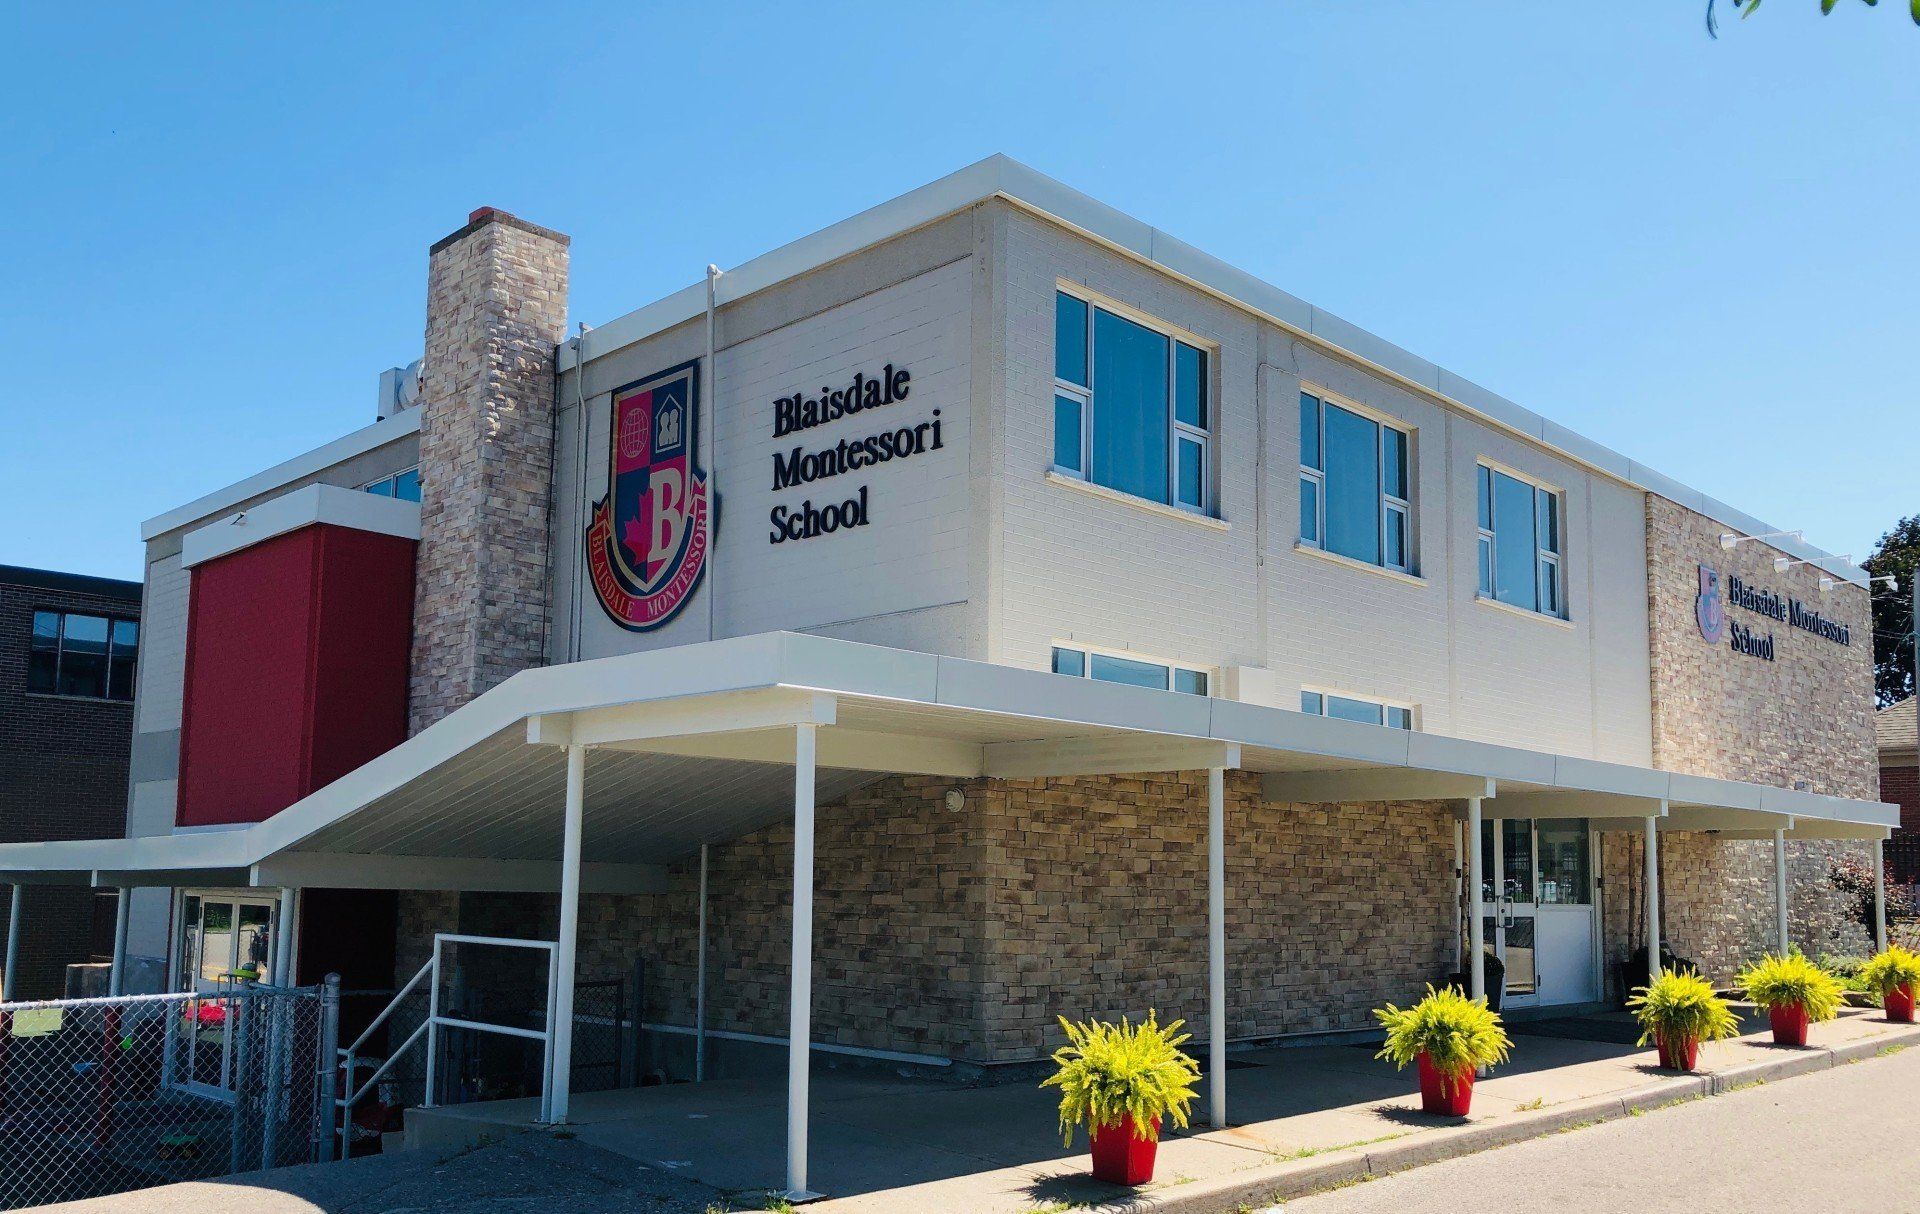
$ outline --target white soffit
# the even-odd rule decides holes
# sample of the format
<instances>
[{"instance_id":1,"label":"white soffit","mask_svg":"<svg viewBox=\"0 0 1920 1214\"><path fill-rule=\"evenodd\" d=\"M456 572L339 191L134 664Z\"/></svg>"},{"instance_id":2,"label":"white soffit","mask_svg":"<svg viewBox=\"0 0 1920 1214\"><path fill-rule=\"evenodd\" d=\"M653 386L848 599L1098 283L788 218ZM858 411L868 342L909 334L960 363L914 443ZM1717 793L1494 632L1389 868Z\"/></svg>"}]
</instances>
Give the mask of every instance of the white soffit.
<instances>
[{"instance_id":1,"label":"white soffit","mask_svg":"<svg viewBox=\"0 0 1920 1214\"><path fill-rule=\"evenodd\" d=\"M1366 331L1011 158L997 154L727 270L715 284L716 305L721 307L997 196L1172 275L1343 356L1361 362L1451 406L1522 437L1609 478L1664 497L1747 535L1781 530L1664 475ZM619 317L556 349L556 368L561 374L704 314L706 285L702 281ZM1854 565L1803 541L1780 535L1769 543L1853 583L1865 586L1865 574Z\"/></svg>"},{"instance_id":2,"label":"white soffit","mask_svg":"<svg viewBox=\"0 0 1920 1214\"><path fill-rule=\"evenodd\" d=\"M182 540L182 567L191 567L317 523L416 540L420 538L421 509L418 503L330 485L309 485L187 533Z\"/></svg>"}]
</instances>

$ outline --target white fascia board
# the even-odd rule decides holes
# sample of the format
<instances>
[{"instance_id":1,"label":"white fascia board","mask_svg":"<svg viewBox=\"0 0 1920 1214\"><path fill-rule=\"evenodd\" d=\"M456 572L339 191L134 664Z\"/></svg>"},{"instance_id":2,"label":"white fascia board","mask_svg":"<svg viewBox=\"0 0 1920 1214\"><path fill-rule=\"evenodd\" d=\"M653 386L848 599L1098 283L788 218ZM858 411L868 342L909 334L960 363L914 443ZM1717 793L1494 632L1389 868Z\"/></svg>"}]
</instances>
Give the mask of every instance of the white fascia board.
<instances>
[{"instance_id":1,"label":"white fascia board","mask_svg":"<svg viewBox=\"0 0 1920 1214\"><path fill-rule=\"evenodd\" d=\"M1326 349L1366 365L1469 414L1514 433L1609 478L1661 495L1748 535L1780 530L1746 515L1388 341L1004 155L995 155L751 260L722 275L715 287L716 305L724 305L849 256L996 196L1164 271L1228 303L1253 312ZM697 283L618 318L556 349L556 368L562 373L704 314L705 283ZM1803 559L1813 560L1834 575L1864 586L1865 572L1813 546L1789 540L1780 547Z\"/></svg>"},{"instance_id":2,"label":"white fascia board","mask_svg":"<svg viewBox=\"0 0 1920 1214\"><path fill-rule=\"evenodd\" d=\"M191 567L317 523L416 540L420 539L421 509L418 503L335 486L314 483L187 533L182 540L182 567Z\"/></svg>"},{"instance_id":3,"label":"white fascia board","mask_svg":"<svg viewBox=\"0 0 1920 1214\"><path fill-rule=\"evenodd\" d=\"M254 475L145 521L140 527L143 542L211 516L280 487L419 432L422 409L409 408Z\"/></svg>"}]
</instances>

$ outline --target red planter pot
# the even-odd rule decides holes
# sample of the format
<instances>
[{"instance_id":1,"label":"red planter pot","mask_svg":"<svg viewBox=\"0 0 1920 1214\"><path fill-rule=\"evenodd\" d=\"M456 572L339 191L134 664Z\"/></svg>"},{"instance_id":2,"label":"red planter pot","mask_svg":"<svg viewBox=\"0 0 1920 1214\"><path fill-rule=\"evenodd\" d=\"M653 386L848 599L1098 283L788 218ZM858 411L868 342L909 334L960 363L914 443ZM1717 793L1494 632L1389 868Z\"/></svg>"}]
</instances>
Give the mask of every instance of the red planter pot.
<instances>
[{"instance_id":1,"label":"red planter pot","mask_svg":"<svg viewBox=\"0 0 1920 1214\"><path fill-rule=\"evenodd\" d=\"M1428 1054L1422 1053L1416 1057L1423 1112L1444 1116L1463 1117L1468 1115L1471 1103L1475 1072L1472 1067L1465 1067L1451 1077L1451 1082L1445 1081L1443 1071L1433 1064Z\"/></svg>"},{"instance_id":2,"label":"red planter pot","mask_svg":"<svg viewBox=\"0 0 1920 1214\"><path fill-rule=\"evenodd\" d=\"M1807 1045L1809 1023L1806 1008L1797 1006L1778 1006L1769 1008L1769 1018L1775 1044L1797 1046Z\"/></svg>"},{"instance_id":3,"label":"red planter pot","mask_svg":"<svg viewBox=\"0 0 1920 1214\"><path fill-rule=\"evenodd\" d=\"M1696 1069L1700 1043L1698 1039L1677 1039L1657 1038L1660 1067L1690 1072Z\"/></svg>"},{"instance_id":4,"label":"red planter pot","mask_svg":"<svg viewBox=\"0 0 1920 1214\"><path fill-rule=\"evenodd\" d=\"M1160 1118L1153 1118L1145 1125L1145 1138L1137 1136L1135 1123L1129 1116L1119 1122L1094 1128L1090 1134L1093 1176L1099 1180L1119 1185L1136 1186L1152 1180L1160 1129Z\"/></svg>"},{"instance_id":5,"label":"red planter pot","mask_svg":"<svg viewBox=\"0 0 1920 1214\"><path fill-rule=\"evenodd\" d=\"M1913 1023L1915 1019L1915 993L1911 984L1894 988L1886 993L1884 1000L1885 1013L1889 1021L1900 1023Z\"/></svg>"}]
</instances>

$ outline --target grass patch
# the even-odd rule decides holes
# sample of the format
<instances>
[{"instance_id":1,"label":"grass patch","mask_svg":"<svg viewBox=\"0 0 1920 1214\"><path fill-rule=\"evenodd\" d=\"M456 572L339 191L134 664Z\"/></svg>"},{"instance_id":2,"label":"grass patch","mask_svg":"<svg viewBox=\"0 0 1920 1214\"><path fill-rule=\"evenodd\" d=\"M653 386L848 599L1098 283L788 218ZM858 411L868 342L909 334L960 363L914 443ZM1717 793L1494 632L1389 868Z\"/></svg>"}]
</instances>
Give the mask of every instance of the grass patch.
<instances>
[{"instance_id":1,"label":"grass patch","mask_svg":"<svg viewBox=\"0 0 1920 1214\"><path fill-rule=\"evenodd\" d=\"M1290 1152L1269 1151L1268 1155L1274 1162L1290 1162L1302 1160L1329 1153L1371 1146L1401 1138L1412 1132L1411 1130L1392 1133L1368 1139L1320 1147L1303 1147Z\"/></svg>"},{"instance_id":2,"label":"grass patch","mask_svg":"<svg viewBox=\"0 0 1920 1214\"><path fill-rule=\"evenodd\" d=\"M1518 1112L1529 1111L1539 1111L1545 1107L1544 1097L1536 1097L1533 1101L1516 1105L1514 1111Z\"/></svg>"}]
</instances>

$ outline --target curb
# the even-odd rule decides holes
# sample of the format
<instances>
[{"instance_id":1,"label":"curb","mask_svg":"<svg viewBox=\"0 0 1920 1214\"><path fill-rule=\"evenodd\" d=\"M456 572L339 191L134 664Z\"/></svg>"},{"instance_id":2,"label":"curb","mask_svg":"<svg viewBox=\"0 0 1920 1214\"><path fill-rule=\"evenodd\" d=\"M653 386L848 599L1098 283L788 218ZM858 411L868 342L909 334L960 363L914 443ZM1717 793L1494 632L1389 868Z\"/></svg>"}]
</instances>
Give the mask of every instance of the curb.
<instances>
[{"instance_id":1,"label":"curb","mask_svg":"<svg viewBox=\"0 0 1920 1214\"><path fill-rule=\"evenodd\" d=\"M1772 1081L1825 1070L1880 1055L1890 1047L1920 1045L1920 1025L1909 1029L1829 1047L1781 1048L1782 1056L1711 1073L1664 1079L1629 1092L1558 1104L1534 1116L1470 1126L1461 1132L1442 1136L1416 1135L1410 1140L1369 1150L1336 1151L1311 1160L1259 1166L1226 1177L1089 1205L1092 1214L1222 1214L1245 1204L1259 1210L1325 1190L1588 1125L1603 1123Z\"/></svg>"}]
</instances>

